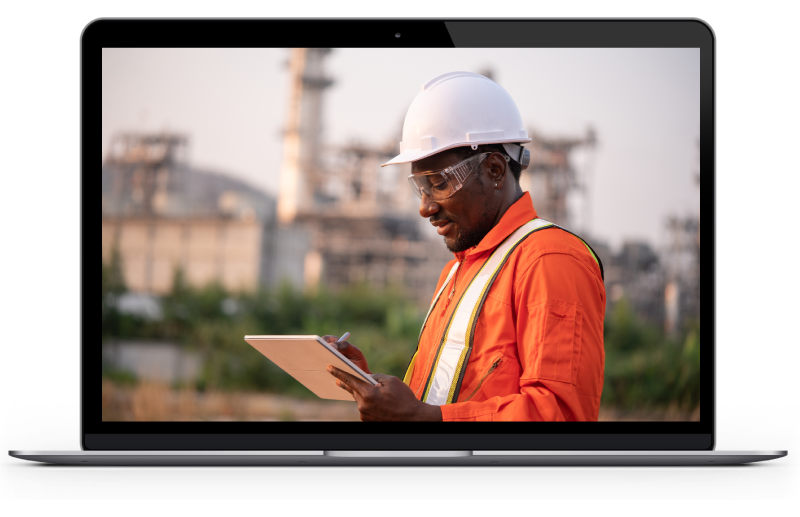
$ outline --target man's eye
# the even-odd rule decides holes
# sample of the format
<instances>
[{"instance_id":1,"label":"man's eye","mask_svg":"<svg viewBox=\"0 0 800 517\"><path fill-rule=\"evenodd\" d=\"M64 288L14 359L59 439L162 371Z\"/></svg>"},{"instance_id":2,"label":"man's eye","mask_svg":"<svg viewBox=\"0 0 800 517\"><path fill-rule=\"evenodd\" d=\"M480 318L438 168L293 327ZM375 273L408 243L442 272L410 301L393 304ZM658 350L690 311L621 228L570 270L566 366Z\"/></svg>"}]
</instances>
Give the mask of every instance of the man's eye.
<instances>
[{"instance_id":1,"label":"man's eye","mask_svg":"<svg viewBox=\"0 0 800 517\"><path fill-rule=\"evenodd\" d=\"M442 181L442 182L435 183L431 183L431 188L437 190L444 190L447 186L447 182Z\"/></svg>"}]
</instances>

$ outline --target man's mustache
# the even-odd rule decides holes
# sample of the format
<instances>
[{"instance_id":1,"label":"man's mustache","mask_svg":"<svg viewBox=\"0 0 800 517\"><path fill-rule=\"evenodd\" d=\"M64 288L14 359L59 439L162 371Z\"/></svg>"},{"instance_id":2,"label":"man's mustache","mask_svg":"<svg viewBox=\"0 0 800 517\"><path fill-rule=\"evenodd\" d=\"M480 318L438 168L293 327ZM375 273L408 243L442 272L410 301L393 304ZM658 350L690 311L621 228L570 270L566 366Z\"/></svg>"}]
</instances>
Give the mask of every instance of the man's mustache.
<instances>
[{"instance_id":1,"label":"man's mustache","mask_svg":"<svg viewBox=\"0 0 800 517\"><path fill-rule=\"evenodd\" d=\"M452 222L452 219L448 217L436 217L433 216L429 217L430 224L438 221L448 220L451 220Z\"/></svg>"}]
</instances>

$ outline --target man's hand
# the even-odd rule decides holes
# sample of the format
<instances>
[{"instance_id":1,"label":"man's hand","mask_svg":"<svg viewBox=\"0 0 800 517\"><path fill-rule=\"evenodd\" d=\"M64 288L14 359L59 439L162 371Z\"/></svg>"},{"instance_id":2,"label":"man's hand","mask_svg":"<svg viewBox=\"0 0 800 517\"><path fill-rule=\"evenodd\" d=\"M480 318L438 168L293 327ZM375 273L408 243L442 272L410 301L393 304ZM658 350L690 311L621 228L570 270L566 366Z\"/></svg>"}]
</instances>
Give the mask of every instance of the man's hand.
<instances>
[{"instance_id":1,"label":"man's hand","mask_svg":"<svg viewBox=\"0 0 800 517\"><path fill-rule=\"evenodd\" d=\"M397 377L380 374L372 374L373 378L380 384L373 386L329 364L327 369L337 379L336 384L350 393L357 402L362 421L442 421L440 407L424 403L417 399L411 389Z\"/></svg>"},{"instance_id":2,"label":"man's hand","mask_svg":"<svg viewBox=\"0 0 800 517\"><path fill-rule=\"evenodd\" d=\"M335 347L338 351L352 362L364 372L369 374L373 373L368 368L367 361L363 353L358 348L346 341L338 342L337 336L327 335L322 337L323 340Z\"/></svg>"}]
</instances>

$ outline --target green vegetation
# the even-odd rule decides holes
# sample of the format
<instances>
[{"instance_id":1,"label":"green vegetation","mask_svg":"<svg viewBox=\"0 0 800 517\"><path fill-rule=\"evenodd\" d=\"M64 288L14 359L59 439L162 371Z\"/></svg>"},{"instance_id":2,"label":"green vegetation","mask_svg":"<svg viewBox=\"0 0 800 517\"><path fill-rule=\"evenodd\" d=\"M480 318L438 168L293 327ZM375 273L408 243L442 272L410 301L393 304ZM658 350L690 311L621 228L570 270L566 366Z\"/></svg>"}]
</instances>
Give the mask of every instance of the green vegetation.
<instances>
[{"instance_id":1,"label":"green vegetation","mask_svg":"<svg viewBox=\"0 0 800 517\"><path fill-rule=\"evenodd\" d=\"M151 320L128 314L120 314L110 301L116 295L107 289L106 274L114 268L104 266L103 338L163 340L182 344L190 350L201 352L204 359L204 368L195 388L202 391L208 389L237 390L261 390L293 395L315 397L307 389L252 348L243 338L249 334L296 334L339 335L345 331L351 331L353 341L368 357L371 371L402 377L415 348L418 334L424 315L396 289L377 291L365 285L357 285L336 293L320 290L314 294L297 292L287 284L274 291L260 290L254 293L230 293L217 284L198 289L187 284L181 271L176 271L171 292L161 299L163 319Z\"/></svg>"},{"instance_id":2,"label":"green vegetation","mask_svg":"<svg viewBox=\"0 0 800 517\"><path fill-rule=\"evenodd\" d=\"M636 320L627 303L623 298L606 317L604 334L605 352L605 381L601 403L605 406L612 406L622 409L651 410L672 406L681 411L690 412L699 405L700 389L700 352L699 323L692 323L680 338L672 340L667 338L661 330Z\"/></svg>"},{"instance_id":3,"label":"green vegetation","mask_svg":"<svg viewBox=\"0 0 800 517\"><path fill-rule=\"evenodd\" d=\"M120 313L116 309L116 298L127 290L124 279L122 270L120 253L117 246L114 245L109 263L103 262L102 269L102 288L103 294L102 317L102 334L104 342L108 337L119 336L122 331L121 326L122 325Z\"/></svg>"},{"instance_id":4,"label":"green vegetation","mask_svg":"<svg viewBox=\"0 0 800 517\"><path fill-rule=\"evenodd\" d=\"M303 397L315 397L308 390L244 342L243 337L248 334L339 334L350 330L353 341L365 354L373 371L402 377L415 347L423 316L398 288L379 291L365 285L357 285L335 293L321 289L316 294L298 292L285 285L273 291L261 290L254 293L230 293L217 284L195 289L187 284L181 271L176 271L172 290L161 299L163 319L151 320L117 311L114 300L125 291L118 255L114 255L108 265L103 264L103 339L163 340L178 343L203 355L205 367L195 386L199 390L259 390ZM688 413L698 407L700 390L699 371L700 358L699 325L691 325L679 339L668 339L661 330L637 320L623 299L607 316L605 324L605 381L602 400L604 406L628 410L656 410L672 407ZM119 372L109 372L112 379L129 384L136 379Z\"/></svg>"},{"instance_id":5,"label":"green vegetation","mask_svg":"<svg viewBox=\"0 0 800 517\"><path fill-rule=\"evenodd\" d=\"M108 379L118 385L123 386L134 386L139 382L135 374L128 371L108 367L104 365L102 373L104 379Z\"/></svg>"}]
</instances>

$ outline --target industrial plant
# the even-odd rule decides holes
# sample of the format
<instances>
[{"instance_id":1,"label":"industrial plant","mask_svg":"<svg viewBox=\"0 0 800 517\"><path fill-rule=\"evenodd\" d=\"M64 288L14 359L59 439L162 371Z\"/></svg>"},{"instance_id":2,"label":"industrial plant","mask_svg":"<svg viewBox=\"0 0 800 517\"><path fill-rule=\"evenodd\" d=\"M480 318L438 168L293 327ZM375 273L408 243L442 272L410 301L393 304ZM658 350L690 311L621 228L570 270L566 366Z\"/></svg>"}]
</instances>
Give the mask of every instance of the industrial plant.
<instances>
[{"instance_id":1,"label":"industrial plant","mask_svg":"<svg viewBox=\"0 0 800 517\"><path fill-rule=\"evenodd\" d=\"M361 282L377 288L395 286L426 310L443 266L453 257L418 212L418 201L407 184L409 164L379 167L399 152L395 141L382 146L360 144L332 145L325 140L322 117L328 88L335 84L335 74L325 68L330 49L290 49L288 68L290 87L286 107L278 199L220 171L205 170L188 164L191 135L172 133L122 133L115 135L102 165L102 245L104 262L118 249L128 289L155 296L169 292L178 267L191 285L200 286L215 282L231 292L253 291L261 287L272 289L286 282L298 289L336 289ZM591 158L576 165L575 150L590 156L601 143L601 135L589 127L583 135L551 137L529 128L531 163L520 179L522 189L530 192L539 216L579 233L597 252L605 266L608 309L624 297L638 316L671 332L699 313L699 217L675 217L665 222L669 247L658 251L649 242L626 242L617 253L591 235L589 222Z\"/></svg>"}]
</instances>

